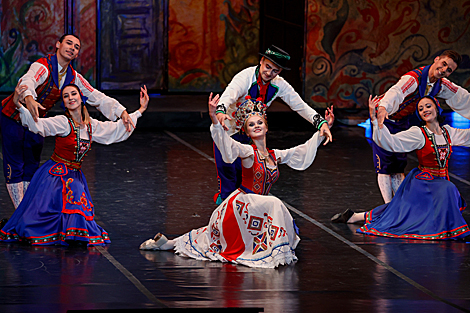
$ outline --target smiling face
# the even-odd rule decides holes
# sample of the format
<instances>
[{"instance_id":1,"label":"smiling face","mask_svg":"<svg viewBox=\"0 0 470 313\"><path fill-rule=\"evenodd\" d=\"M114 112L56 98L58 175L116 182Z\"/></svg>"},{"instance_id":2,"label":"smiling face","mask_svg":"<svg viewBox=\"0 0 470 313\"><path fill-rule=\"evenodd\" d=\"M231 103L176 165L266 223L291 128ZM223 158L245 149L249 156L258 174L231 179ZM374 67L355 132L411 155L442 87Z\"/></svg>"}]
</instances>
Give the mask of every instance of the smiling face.
<instances>
[{"instance_id":1,"label":"smiling face","mask_svg":"<svg viewBox=\"0 0 470 313\"><path fill-rule=\"evenodd\" d=\"M77 88L73 86L67 86L63 89L62 96L62 97L65 107L70 111L76 110L81 107L82 101L80 94Z\"/></svg>"},{"instance_id":2,"label":"smiling face","mask_svg":"<svg viewBox=\"0 0 470 313\"><path fill-rule=\"evenodd\" d=\"M72 35L68 35L63 38L62 42L58 41L57 40L56 46L57 50L56 52L58 57L63 59L68 62L69 62L76 58L77 57L80 50L80 40L74 36Z\"/></svg>"},{"instance_id":3,"label":"smiling face","mask_svg":"<svg viewBox=\"0 0 470 313\"><path fill-rule=\"evenodd\" d=\"M260 74L262 79L264 83L268 82L273 79L279 74L281 73L282 69L271 61L264 57L263 57L260 62Z\"/></svg>"},{"instance_id":4,"label":"smiling face","mask_svg":"<svg viewBox=\"0 0 470 313\"><path fill-rule=\"evenodd\" d=\"M442 78L446 78L457 69L457 65L454 60L453 60L447 56L439 56L434 59L434 63L432 64L429 73L430 71L430 76L436 80Z\"/></svg>"},{"instance_id":5,"label":"smiling face","mask_svg":"<svg viewBox=\"0 0 470 313\"><path fill-rule=\"evenodd\" d=\"M429 123L427 122L432 122L436 120L438 115L437 111L437 107L436 105L431 99L427 98L423 98L418 104L418 111L419 115L424 122Z\"/></svg>"},{"instance_id":6,"label":"smiling face","mask_svg":"<svg viewBox=\"0 0 470 313\"><path fill-rule=\"evenodd\" d=\"M257 115L254 115L249 118L248 119L245 124L245 131L248 136L253 139L260 138L264 137L267 133L268 129L266 122L261 116Z\"/></svg>"}]
</instances>

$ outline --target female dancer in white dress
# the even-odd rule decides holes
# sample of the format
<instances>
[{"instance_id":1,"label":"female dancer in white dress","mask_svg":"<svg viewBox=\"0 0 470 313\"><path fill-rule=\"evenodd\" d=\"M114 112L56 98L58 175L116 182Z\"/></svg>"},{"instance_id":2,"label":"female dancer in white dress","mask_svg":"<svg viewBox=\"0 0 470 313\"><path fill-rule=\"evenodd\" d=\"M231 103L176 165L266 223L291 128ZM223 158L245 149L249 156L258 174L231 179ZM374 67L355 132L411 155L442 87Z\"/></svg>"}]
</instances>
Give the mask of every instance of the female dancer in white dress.
<instances>
[{"instance_id":1,"label":"female dancer in white dress","mask_svg":"<svg viewBox=\"0 0 470 313\"><path fill-rule=\"evenodd\" d=\"M457 129L447 125L441 126L442 119L439 113L439 108L437 100L429 95L418 101L417 110L424 125L420 127L414 126L407 130L392 135L385 126L381 130L377 124L375 108L376 99L370 101L370 114L374 129L373 139L379 146L388 151L395 152L410 152L416 150L419 166L410 172L400 186L396 194L389 203L380 206L368 212L356 213L348 209L344 212L333 216L332 222L354 223L365 220L365 225L357 230L359 233L397 238L436 240L464 238L470 234L469 228L461 213L466 208L466 203L453 183L449 181L448 168L448 161L452 152L452 146L470 146L470 129Z\"/></svg>"},{"instance_id":2,"label":"female dancer in white dress","mask_svg":"<svg viewBox=\"0 0 470 313\"><path fill-rule=\"evenodd\" d=\"M266 139L267 126L265 116L266 106L261 102L248 99L238 107L236 114L238 129L242 128L253 141L252 145L241 144L230 137L218 122L215 112L219 98L218 94L212 100L212 93L209 99L209 113L212 120L211 133L214 141L221 152L225 162L230 163L235 161L239 156L242 160L243 174L241 187L235 191L219 205L212 215L208 225L191 231L173 240L167 240L161 233L141 244L140 249L147 250L165 250L174 249L179 255L201 260L215 260L255 267L274 268L281 264L288 264L297 260L294 251L300 239L297 234L297 228L288 210L281 200L268 194L271 187L279 176L277 164L286 164L297 170L303 170L309 167L314 160L318 147L324 138L315 133L312 138L302 145L286 150L267 150ZM334 119L332 108L326 111L325 116L330 128ZM330 136L325 143L332 140Z\"/></svg>"}]
</instances>

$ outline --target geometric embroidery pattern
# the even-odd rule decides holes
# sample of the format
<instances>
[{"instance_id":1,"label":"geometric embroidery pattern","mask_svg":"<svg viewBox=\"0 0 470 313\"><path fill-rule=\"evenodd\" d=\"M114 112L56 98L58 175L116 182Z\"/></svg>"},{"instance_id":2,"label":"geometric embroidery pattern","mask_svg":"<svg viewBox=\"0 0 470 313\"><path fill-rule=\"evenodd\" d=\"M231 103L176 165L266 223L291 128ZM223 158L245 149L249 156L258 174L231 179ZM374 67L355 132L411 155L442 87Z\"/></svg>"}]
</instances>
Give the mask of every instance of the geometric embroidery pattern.
<instances>
[{"instance_id":1,"label":"geometric embroidery pattern","mask_svg":"<svg viewBox=\"0 0 470 313\"><path fill-rule=\"evenodd\" d=\"M267 240L267 236L266 232L265 232L260 235L253 238L253 251L252 253L253 255L260 252L265 251L268 249Z\"/></svg>"},{"instance_id":2,"label":"geometric embroidery pattern","mask_svg":"<svg viewBox=\"0 0 470 313\"><path fill-rule=\"evenodd\" d=\"M50 174L54 176L62 176L67 175L68 171L67 172L67 168L64 163L58 163L52 167L49 171Z\"/></svg>"},{"instance_id":3,"label":"geometric embroidery pattern","mask_svg":"<svg viewBox=\"0 0 470 313\"><path fill-rule=\"evenodd\" d=\"M435 178L429 173L430 172L424 171L419 174L415 176L415 178L423 180L432 180Z\"/></svg>"},{"instance_id":4,"label":"geometric embroidery pattern","mask_svg":"<svg viewBox=\"0 0 470 313\"><path fill-rule=\"evenodd\" d=\"M260 231L262 227L263 223L263 218L260 218L255 216L251 216L248 225L248 229L256 231Z\"/></svg>"},{"instance_id":5,"label":"geometric embroidery pattern","mask_svg":"<svg viewBox=\"0 0 470 313\"><path fill-rule=\"evenodd\" d=\"M277 226L271 225L269 231L270 240L273 241L274 241L279 230L279 227Z\"/></svg>"}]
</instances>

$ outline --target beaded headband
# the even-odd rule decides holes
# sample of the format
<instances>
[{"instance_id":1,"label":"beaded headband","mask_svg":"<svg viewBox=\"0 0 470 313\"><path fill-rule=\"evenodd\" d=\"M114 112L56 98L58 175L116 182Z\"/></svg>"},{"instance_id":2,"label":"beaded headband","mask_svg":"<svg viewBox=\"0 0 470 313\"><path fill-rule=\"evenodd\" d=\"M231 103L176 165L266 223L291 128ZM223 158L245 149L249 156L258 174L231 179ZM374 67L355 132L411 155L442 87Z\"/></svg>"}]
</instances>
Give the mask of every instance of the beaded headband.
<instances>
[{"instance_id":1,"label":"beaded headband","mask_svg":"<svg viewBox=\"0 0 470 313\"><path fill-rule=\"evenodd\" d=\"M252 116L257 115L265 119L266 121L266 112L267 106L259 99L254 100L249 96L247 96L245 102L237 104L237 110L231 114L236 120L235 127L237 131L243 130L243 127L248 119Z\"/></svg>"}]
</instances>

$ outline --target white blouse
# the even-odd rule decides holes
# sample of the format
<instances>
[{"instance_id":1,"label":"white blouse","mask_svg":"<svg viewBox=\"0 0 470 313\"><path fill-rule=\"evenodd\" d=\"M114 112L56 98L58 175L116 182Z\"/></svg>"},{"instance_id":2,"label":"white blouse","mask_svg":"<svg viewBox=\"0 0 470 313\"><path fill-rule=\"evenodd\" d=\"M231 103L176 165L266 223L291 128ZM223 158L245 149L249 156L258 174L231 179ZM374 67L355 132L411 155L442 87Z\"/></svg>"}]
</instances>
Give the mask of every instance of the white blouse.
<instances>
[{"instance_id":1,"label":"white blouse","mask_svg":"<svg viewBox=\"0 0 470 313\"><path fill-rule=\"evenodd\" d=\"M276 159L279 164L286 164L290 167L297 170L305 170L312 164L316 156L318 146L323 142L324 136L319 136L319 132L317 132L305 143L289 149L281 150L274 149ZM254 155L254 150L251 145L243 144L236 141L230 137L220 124L211 125L211 134L214 141L221 153L224 162L228 163L232 163L239 157L243 159Z\"/></svg>"},{"instance_id":2,"label":"white blouse","mask_svg":"<svg viewBox=\"0 0 470 313\"><path fill-rule=\"evenodd\" d=\"M44 137L49 136L67 136L71 131L71 127L67 117L64 115L58 115L53 117L43 118L38 118L38 122L35 122L30 113L25 107L18 108L23 126L28 127L31 132L38 134ZM115 122L109 121L103 122L91 118L92 136L92 142L108 145L114 143L126 140L133 132L133 126L131 132L128 132L125 127L123 122L119 120ZM89 138L86 126L82 126L80 129L80 138L87 140L89 140ZM138 110L129 115L135 125L137 125L137 119L142 116Z\"/></svg>"},{"instance_id":3,"label":"white blouse","mask_svg":"<svg viewBox=\"0 0 470 313\"><path fill-rule=\"evenodd\" d=\"M379 128L378 126L377 119L372 122L373 126L373 139L376 144L387 151L400 153L401 152L410 152L424 147L425 143L425 138L420 128L416 126L412 126L410 129L391 135L387 127ZM470 147L470 129L459 129L451 127L447 125L442 126L448 131L451 139L452 146L465 146ZM442 145L446 143L444 135L433 134L437 145Z\"/></svg>"}]
</instances>

